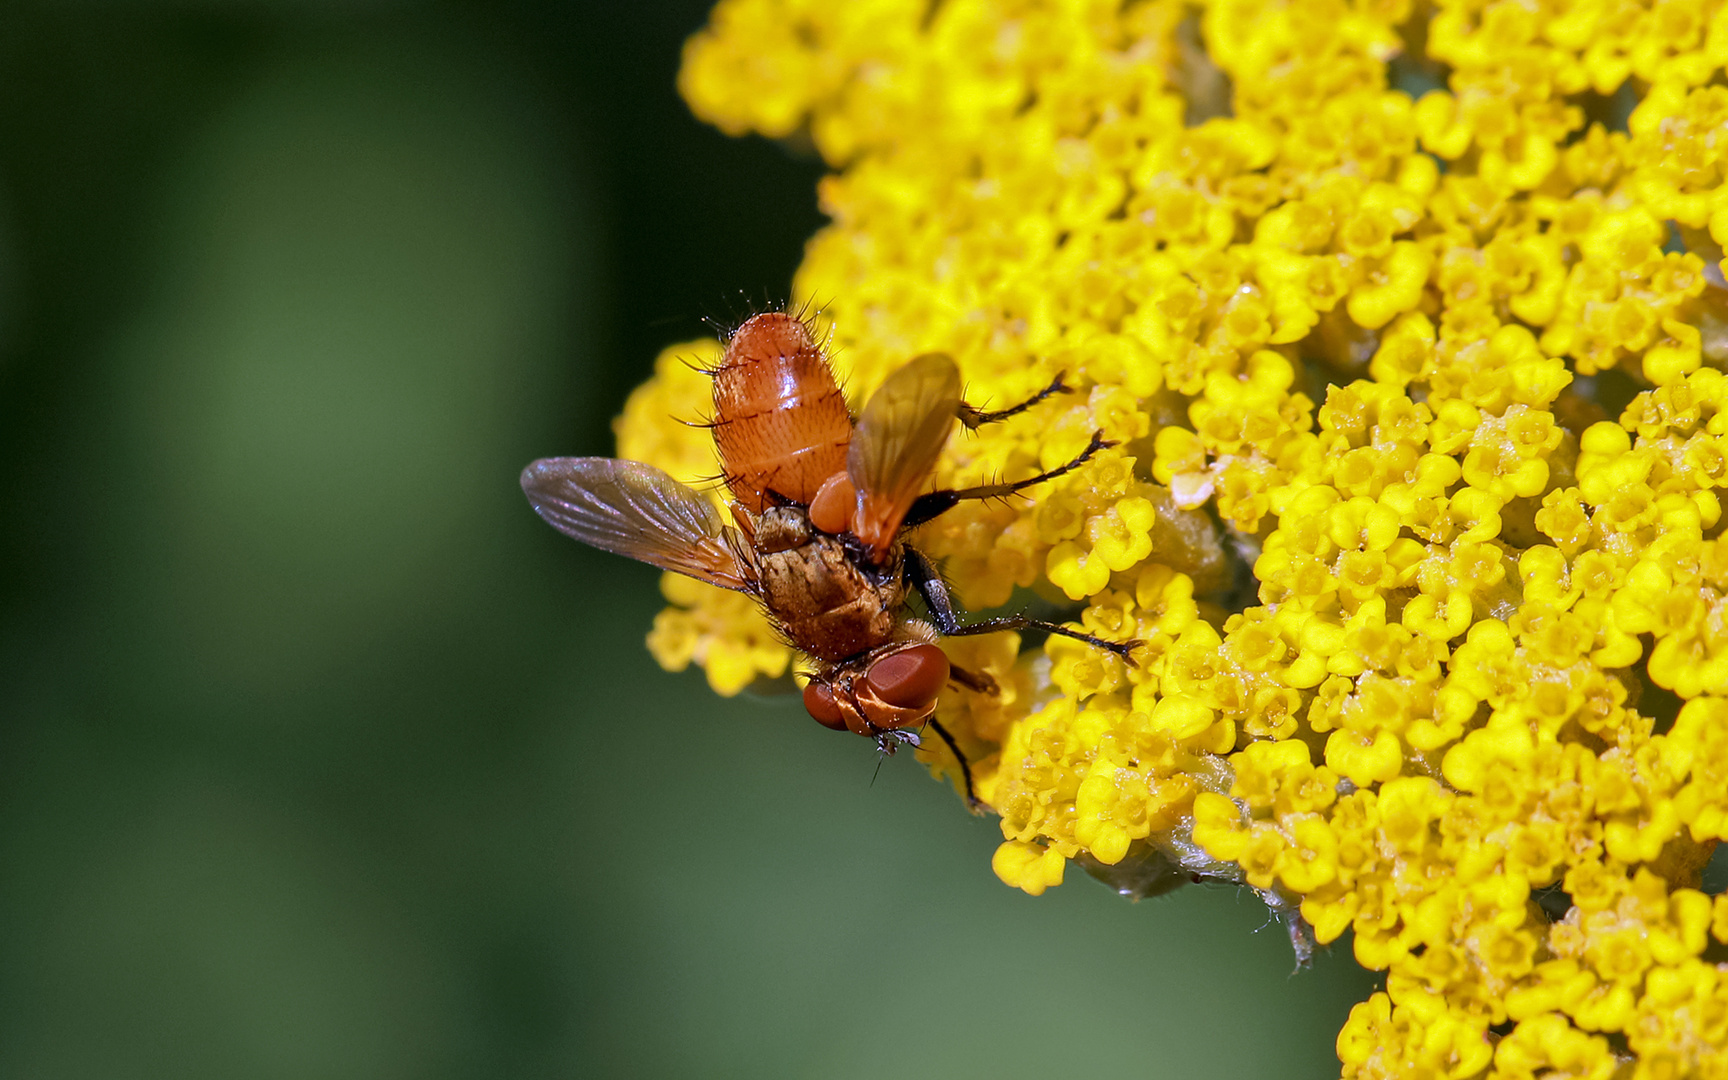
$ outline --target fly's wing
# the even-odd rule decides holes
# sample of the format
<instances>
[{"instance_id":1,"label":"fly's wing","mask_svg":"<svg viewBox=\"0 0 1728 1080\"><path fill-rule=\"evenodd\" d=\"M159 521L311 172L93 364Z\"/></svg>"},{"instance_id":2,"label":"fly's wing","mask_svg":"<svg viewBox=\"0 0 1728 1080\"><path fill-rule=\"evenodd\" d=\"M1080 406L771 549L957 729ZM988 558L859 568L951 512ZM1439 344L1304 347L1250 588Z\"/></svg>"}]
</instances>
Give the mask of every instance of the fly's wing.
<instances>
[{"instance_id":1,"label":"fly's wing","mask_svg":"<svg viewBox=\"0 0 1728 1080\"><path fill-rule=\"evenodd\" d=\"M709 500L656 467L644 463L604 458L556 458L534 461L521 474L521 485L535 511L554 527L586 544L730 589L749 592L754 591L719 514Z\"/></svg>"},{"instance_id":2,"label":"fly's wing","mask_svg":"<svg viewBox=\"0 0 1728 1080\"><path fill-rule=\"evenodd\" d=\"M871 548L878 561L886 555L912 502L922 493L954 424L961 399L960 376L950 357L935 353L918 356L894 373L870 398L856 424L849 447L847 470L860 496L852 531Z\"/></svg>"}]
</instances>

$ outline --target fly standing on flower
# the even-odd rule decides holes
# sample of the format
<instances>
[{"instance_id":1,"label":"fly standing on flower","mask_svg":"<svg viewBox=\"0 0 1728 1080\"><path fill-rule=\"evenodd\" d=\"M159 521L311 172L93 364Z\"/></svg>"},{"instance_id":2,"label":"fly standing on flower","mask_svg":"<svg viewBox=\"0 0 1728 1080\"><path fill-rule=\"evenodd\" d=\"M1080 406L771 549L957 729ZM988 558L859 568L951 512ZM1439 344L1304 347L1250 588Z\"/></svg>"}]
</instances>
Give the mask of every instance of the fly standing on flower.
<instances>
[{"instance_id":1,"label":"fly standing on flower","mask_svg":"<svg viewBox=\"0 0 1728 1080\"><path fill-rule=\"evenodd\" d=\"M521 484L535 510L553 526L584 543L751 596L760 602L789 643L809 656L815 669L802 693L807 711L823 725L873 738L884 755L921 742L915 728L928 723L956 755L972 802L971 768L952 737L934 717L937 698L949 681L986 693L996 689L990 676L954 667L934 641L939 637L1033 628L1087 642L1127 660L1138 641L1114 642L1020 614L962 624L947 586L929 559L905 541L905 532L966 500L1003 497L1067 473L1110 445L1099 433L1067 464L1017 482L925 491L956 420L971 428L1014 415L1065 389L1060 378L1032 398L1008 409L985 413L964 403L955 362L942 353L918 356L893 373L854 418L809 324L792 314L773 312L753 316L731 334L713 378L713 433L735 525L727 525L710 499L648 463L603 458L556 458L537 460L522 473ZM926 619L908 613L909 593L923 601Z\"/></svg>"}]
</instances>

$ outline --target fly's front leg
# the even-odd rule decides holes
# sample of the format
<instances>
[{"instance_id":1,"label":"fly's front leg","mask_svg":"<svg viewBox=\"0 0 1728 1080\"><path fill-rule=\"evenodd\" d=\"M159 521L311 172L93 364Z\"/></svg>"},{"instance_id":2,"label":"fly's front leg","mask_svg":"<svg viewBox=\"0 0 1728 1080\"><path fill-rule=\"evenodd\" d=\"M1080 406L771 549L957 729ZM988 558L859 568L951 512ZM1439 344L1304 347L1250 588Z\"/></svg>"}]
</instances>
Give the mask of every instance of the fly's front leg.
<instances>
[{"instance_id":1,"label":"fly's front leg","mask_svg":"<svg viewBox=\"0 0 1728 1080\"><path fill-rule=\"evenodd\" d=\"M951 681L974 692L992 695L998 694L999 687L995 679L986 672L975 672L951 664L949 677Z\"/></svg>"},{"instance_id":2,"label":"fly's front leg","mask_svg":"<svg viewBox=\"0 0 1728 1080\"><path fill-rule=\"evenodd\" d=\"M960 749L957 742L944 726L932 716L925 722L937 734L953 754L961 770L964 788L964 796L968 810L976 816L989 808L976 795L970 763ZM923 748L923 741L917 732L901 729L879 730L874 737L881 758L892 756L902 747L909 747L915 750Z\"/></svg>"},{"instance_id":3,"label":"fly's front leg","mask_svg":"<svg viewBox=\"0 0 1728 1080\"><path fill-rule=\"evenodd\" d=\"M1010 495L1032 486L1057 478L1083 465L1099 452L1115 445L1099 431L1094 433L1088 444L1075 458L1056 468L1020 481L985 485L961 489L944 489L927 493L914 500L905 519L905 527L910 528L931 520L964 500L995 498Z\"/></svg>"},{"instance_id":4,"label":"fly's front leg","mask_svg":"<svg viewBox=\"0 0 1728 1080\"><path fill-rule=\"evenodd\" d=\"M927 557L909 546L903 549L904 576L907 584L919 594L939 632L947 636L964 636L1008 630L1037 629L1083 642L1105 650L1119 657L1133 667L1132 650L1141 643L1137 638L1126 642L1115 642L1049 622L1022 615L999 616L964 625L960 623L949 589Z\"/></svg>"},{"instance_id":5,"label":"fly's front leg","mask_svg":"<svg viewBox=\"0 0 1728 1080\"><path fill-rule=\"evenodd\" d=\"M969 811L976 816L989 808L976 797L970 764L953 737L940 722L932 716L927 722L952 752L961 769L964 785L964 796Z\"/></svg>"},{"instance_id":6,"label":"fly's front leg","mask_svg":"<svg viewBox=\"0 0 1728 1080\"><path fill-rule=\"evenodd\" d=\"M1063 375L1058 374L1051 384L1028 399L1008 408L995 411L984 411L961 402L957 410L958 417L967 430L974 430L983 424L996 422L1021 413L1056 393L1071 393L1073 389L1065 385Z\"/></svg>"}]
</instances>

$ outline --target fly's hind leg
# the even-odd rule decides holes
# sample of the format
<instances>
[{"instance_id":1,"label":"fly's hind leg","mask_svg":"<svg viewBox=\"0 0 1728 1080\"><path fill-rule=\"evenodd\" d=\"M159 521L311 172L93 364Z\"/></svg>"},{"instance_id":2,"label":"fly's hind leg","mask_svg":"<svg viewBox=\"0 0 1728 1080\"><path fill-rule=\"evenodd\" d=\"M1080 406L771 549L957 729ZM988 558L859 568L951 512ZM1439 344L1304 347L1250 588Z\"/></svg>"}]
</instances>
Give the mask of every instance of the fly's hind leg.
<instances>
[{"instance_id":1,"label":"fly's hind leg","mask_svg":"<svg viewBox=\"0 0 1728 1080\"><path fill-rule=\"evenodd\" d=\"M927 557L909 546L903 549L905 581L924 601L931 620L944 636L964 636L1008 630L1037 629L1083 642L1116 655L1133 667L1132 650L1143 643L1137 639L1116 642L1049 622L1020 615L994 617L969 624L961 624L948 588Z\"/></svg>"},{"instance_id":2,"label":"fly's hind leg","mask_svg":"<svg viewBox=\"0 0 1728 1080\"><path fill-rule=\"evenodd\" d=\"M1065 384L1063 375L1058 374L1051 384L1031 397L1013 406L1001 410L985 411L961 402L957 410L958 417L967 430L974 430L984 424L1000 421L1023 412L1054 394L1074 392Z\"/></svg>"},{"instance_id":3,"label":"fly's hind leg","mask_svg":"<svg viewBox=\"0 0 1728 1080\"><path fill-rule=\"evenodd\" d=\"M905 527L913 527L933 519L965 500L996 498L1008 496L1029 487L1060 477L1084 464L1100 451L1115 446L1101 432L1095 432L1088 444L1075 458L1056 468L1019 481L984 485L959 489L943 489L923 494L913 501L905 519Z\"/></svg>"}]
</instances>

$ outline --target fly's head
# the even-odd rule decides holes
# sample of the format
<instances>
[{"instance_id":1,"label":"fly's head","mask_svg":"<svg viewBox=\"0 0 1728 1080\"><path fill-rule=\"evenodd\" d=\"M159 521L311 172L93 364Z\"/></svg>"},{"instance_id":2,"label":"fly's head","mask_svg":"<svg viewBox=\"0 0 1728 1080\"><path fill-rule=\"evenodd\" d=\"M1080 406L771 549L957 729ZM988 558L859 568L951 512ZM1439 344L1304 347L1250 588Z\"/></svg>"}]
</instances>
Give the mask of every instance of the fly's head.
<instances>
[{"instance_id":1,"label":"fly's head","mask_svg":"<svg viewBox=\"0 0 1728 1080\"><path fill-rule=\"evenodd\" d=\"M881 745L883 736L921 724L931 716L951 671L949 661L939 646L926 642L895 642L834 667L812 678L803 690L804 703L811 716L826 727L876 738ZM893 752L888 745L881 746L886 754ZM895 735L897 742L910 741Z\"/></svg>"}]
</instances>

